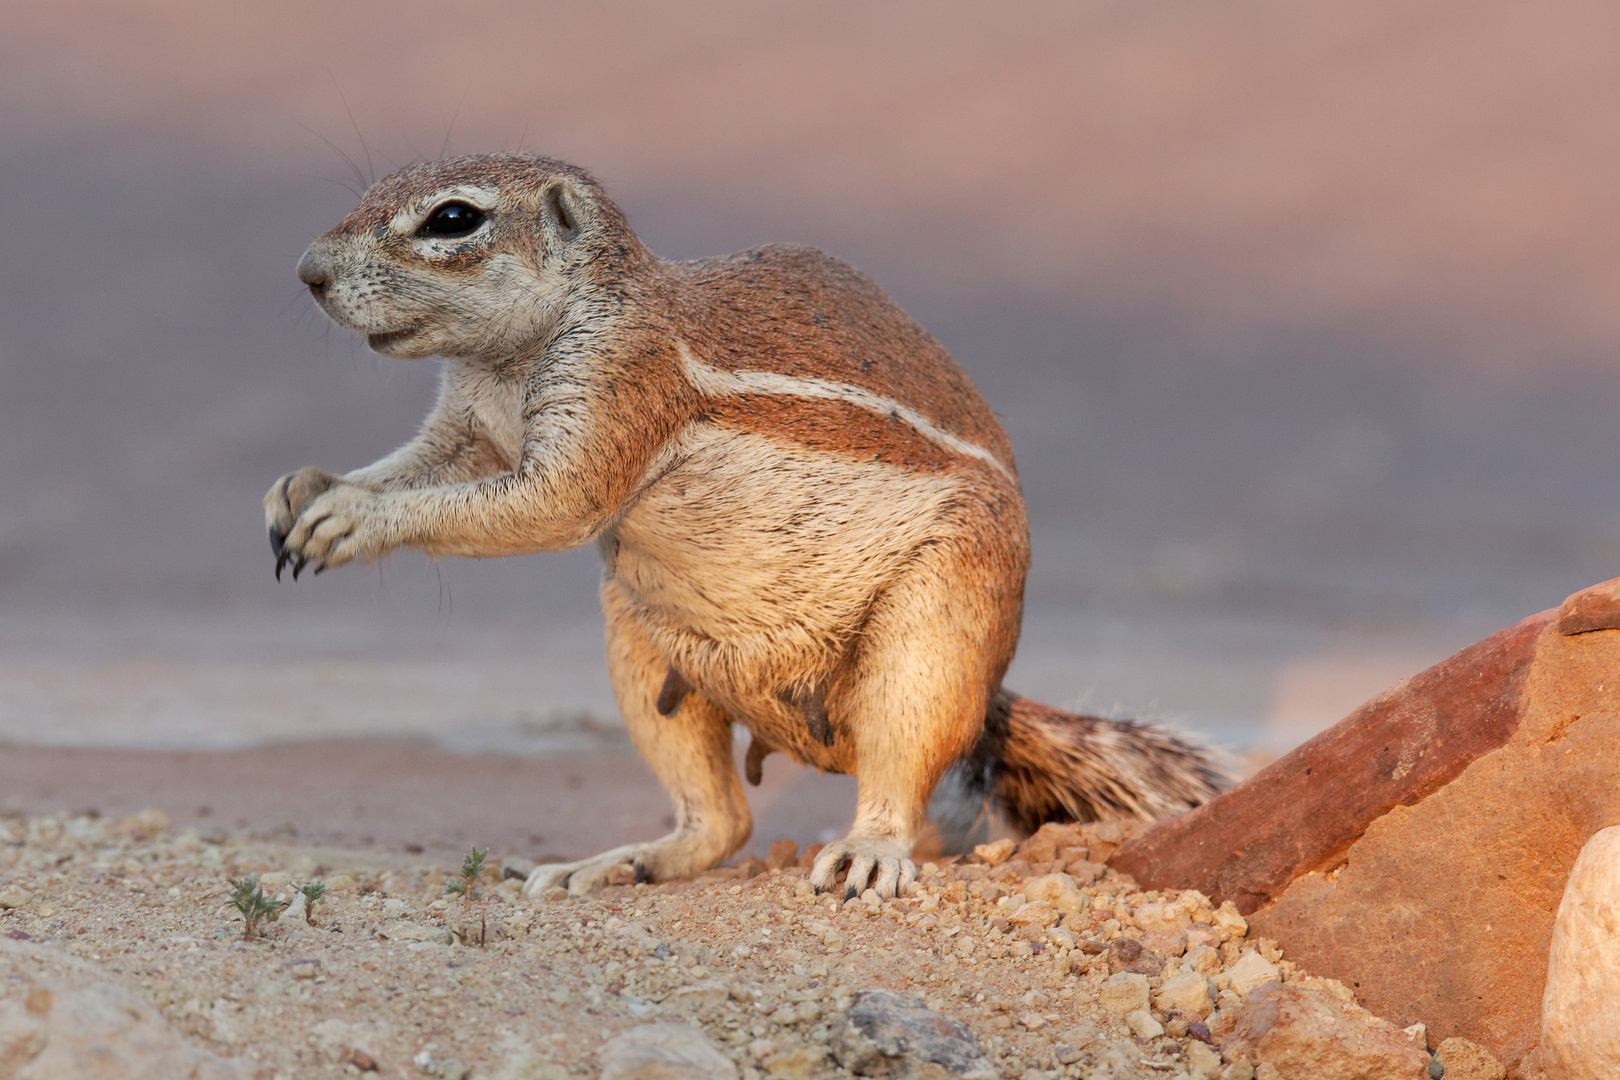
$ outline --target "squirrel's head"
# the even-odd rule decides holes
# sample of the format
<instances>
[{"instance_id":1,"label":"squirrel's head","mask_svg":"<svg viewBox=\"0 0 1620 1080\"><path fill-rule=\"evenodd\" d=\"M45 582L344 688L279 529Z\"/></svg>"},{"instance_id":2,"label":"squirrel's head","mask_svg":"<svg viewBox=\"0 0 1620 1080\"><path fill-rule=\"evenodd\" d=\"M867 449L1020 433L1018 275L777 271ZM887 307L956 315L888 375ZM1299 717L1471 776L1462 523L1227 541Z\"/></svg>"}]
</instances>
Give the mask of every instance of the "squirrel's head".
<instances>
[{"instance_id":1,"label":"squirrel's head","mask_svg":"<svg viewBox=\"0 0 1620 1080\"><path fill-rule=\"evenodd\" d=\"M307 249L296 270L325 312L338 324L365 334L373 350L396 358L421 358L429 355L507 357L553 334L575 286L586 279L603 284L623 273L624 263L641 251L618 209L584 170L543 156L477 155L409 166L370 187L357 208Z\"/></svg>"}]
</instances>

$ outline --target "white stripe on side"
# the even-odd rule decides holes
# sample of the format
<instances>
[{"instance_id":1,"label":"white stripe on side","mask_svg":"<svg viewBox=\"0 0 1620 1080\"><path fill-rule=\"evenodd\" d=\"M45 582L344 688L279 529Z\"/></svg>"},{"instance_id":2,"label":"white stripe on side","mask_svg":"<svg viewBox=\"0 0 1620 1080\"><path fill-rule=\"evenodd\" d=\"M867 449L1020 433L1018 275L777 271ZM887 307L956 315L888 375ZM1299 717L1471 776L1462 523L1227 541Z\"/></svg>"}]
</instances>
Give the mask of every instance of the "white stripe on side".
<instances>
[{"instance_id":1,"label":"white stripe on side","mask_svg":"<svg viewBox=\"0 0 1620 1080\"><path fill-rule=\"evenodd\" d=\"M1014 479L1012 472L988 450L945 431L914 410L891 399L856 386L816 378L796 377L767 372L726 372L705 364L694 356L683 340L675 342L687 377L704 396L719 397L756 393L845 402L877 415L899 419L930 441L955 453L981 461L995 468L1010 479Z\"/></svg>"}]
</instances>

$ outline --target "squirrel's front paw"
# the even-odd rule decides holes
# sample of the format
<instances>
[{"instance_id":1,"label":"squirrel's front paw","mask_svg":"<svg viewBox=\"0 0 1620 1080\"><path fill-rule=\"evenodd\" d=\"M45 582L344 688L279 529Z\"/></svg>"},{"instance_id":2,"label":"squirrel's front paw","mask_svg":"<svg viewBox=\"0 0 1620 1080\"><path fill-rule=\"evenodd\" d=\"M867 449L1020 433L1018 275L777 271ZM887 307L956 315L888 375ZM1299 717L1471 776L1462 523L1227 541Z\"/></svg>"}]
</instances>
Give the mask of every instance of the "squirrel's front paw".
<instances>
[{"instance_id":1,"label":"squirrel's front paw","mask_svg":"<svg viewBox=\"0 0 1620 1080\"><path fill-rule=\"evenodd\" d=\"M266 526L271 547L276 559L275 573L279 581L282 570L293 557L286 552L285 542L300 514L313 500L339 482L339 478L316 467L307 467L281 477L272 485L263 500Z\"/></svg>"},{"instance_id":2,"label":"squirrel's front paw","mask_svg":"<svg viewBox=\"0 0 1620 1080\"><path fill-rule=\"evenodd\" d=\"M298 514L281 540L277 554L277 577L283 566L291 562L294 580L306 565L315 564L314 574L359 558L371 560L379 557L395 545L389 534L382 508L383 496L364 488L336 481L312 499ZM277 547L275 525L271 526L272 547Z\"/></svg>"}]
</instances>

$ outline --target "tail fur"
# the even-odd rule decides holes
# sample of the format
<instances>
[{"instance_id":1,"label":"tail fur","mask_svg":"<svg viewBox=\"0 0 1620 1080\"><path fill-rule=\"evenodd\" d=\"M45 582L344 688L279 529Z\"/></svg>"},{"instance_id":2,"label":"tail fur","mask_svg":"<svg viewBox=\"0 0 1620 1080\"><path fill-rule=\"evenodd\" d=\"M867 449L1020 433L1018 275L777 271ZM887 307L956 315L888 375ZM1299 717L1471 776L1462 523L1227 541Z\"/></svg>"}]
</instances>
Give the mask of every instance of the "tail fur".
<instances>
[{"instance_id":1,"label":"tail fur","mask_svg":"<svg viewBox=\"0 0 1620 1080\"><path fill-rule=\"evenodd\" d=\"M1166 730L1147 725L1065 712L1001 690L992 700L980 740L962 764L968 786L996 803L1014 826L1030 833L1047 821L1092 821L1126 817L1155 822L1207 802L1231 783L1232 777L1219 755Z\"/></svg>"}]
</instances>

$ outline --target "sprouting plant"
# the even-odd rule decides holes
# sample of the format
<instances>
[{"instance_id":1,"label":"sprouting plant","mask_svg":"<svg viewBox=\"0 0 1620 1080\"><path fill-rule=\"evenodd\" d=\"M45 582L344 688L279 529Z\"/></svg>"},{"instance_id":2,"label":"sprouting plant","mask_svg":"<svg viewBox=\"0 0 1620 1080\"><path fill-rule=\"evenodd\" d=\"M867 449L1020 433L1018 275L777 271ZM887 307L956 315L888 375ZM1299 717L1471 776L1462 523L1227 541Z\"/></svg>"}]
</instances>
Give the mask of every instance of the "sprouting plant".
<instances>
[{"instance_id":1,"label":"sprouting plant","mask_svg":"<svg viewBox=\"0 0 1620 1080\"><path fill-rule=\"evenodd\" d=\"M464 918L471 903L482 895L477 883L484 871L488 850L474 847L464 859L459 879L448 881L445 886L446 895L460 896L462 902L462 911ZM481 947L485 944L487 937L487 913L481 911L479 941ZM465 943L470 944L470 934L464 927L455 931L458 937Z\"/></svg>"},{"instance_id":2,"label":"sprouting plant","mask_svg":"<svg viewBox=\"0 0 1620 1080\"><path fill-rule=\"evenodd\" d=\"M313 926L313 913L316 906L323 901L328 888L322 883L316 882L303 885L300 890L305 902L305 915L306 923Z\"/></svg>"},{"instance_id":3,"label":"sprouting plant","mask_svg":"<svg viewBox=\"0 0 1620 1080\"><path fill-rule=\"evenodd\" d=\"M476 883L484 872L487 850L474 847L464 859L459 880L451 880L445 884L445 894L461 897L463 910L481 895Z\"/></svg>"},{"instance_id":4,"label":"sprouting plant","mask_svg":"<svg viewBox=\"0 0 1620 1080\"><path fill-rule=\"evenodd\" d=\"M288 902L275 900L265 894L256 876L248 875L241 879L228 879L231 889L230 901L244 918L243 940L251 940L257 932L261 921L275 922Z\"/></svg>"}]
</instances>

